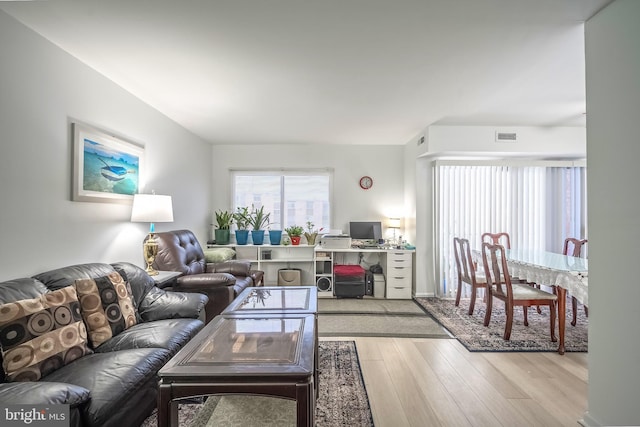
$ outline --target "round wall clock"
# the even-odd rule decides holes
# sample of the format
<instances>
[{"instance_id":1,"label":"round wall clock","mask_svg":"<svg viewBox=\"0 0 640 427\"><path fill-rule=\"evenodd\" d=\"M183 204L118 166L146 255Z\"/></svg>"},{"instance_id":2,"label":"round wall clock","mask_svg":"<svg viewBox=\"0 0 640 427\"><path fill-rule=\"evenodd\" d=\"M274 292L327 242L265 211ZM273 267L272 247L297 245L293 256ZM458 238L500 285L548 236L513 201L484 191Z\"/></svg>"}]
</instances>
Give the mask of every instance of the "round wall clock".
<instances>
[{"instance_id":1,"label":"round wall clock","mask_svg":"<svg viewBox=\"0 0 640 427\"><path fill-rule=\"evenodd\" d=\"M371 188L373 184L373 180L371 177L367 176L364 176L360 178L359 184L362 189L367 190Z\"/></svg>"}]
</instances>

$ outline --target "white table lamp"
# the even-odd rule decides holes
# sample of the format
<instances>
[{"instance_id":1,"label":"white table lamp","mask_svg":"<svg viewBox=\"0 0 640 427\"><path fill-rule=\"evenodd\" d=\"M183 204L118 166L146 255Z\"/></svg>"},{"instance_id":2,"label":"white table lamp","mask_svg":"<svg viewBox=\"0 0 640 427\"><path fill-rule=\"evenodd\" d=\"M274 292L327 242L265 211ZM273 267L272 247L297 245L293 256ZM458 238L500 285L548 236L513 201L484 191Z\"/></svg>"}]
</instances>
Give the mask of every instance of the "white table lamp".
<instances>
[{"instance_id":1,"label":"white table lamp","mask_svg":"<svg viewBox=\"0 0 640 427\"><path fill-rule=\"evenodd\" d=\"M146 264L147 264L146 271L149 275L156 275L159 273L152 266L158 251L158 245L154 235L155 230L154 223L159 222L172 222L173 218L172 201L171 196L150 194L135 194L134 196L131 217L131 222L150 222L150 228L149 234L143 245L143 252Z\"/></svg>"}]
</instances>

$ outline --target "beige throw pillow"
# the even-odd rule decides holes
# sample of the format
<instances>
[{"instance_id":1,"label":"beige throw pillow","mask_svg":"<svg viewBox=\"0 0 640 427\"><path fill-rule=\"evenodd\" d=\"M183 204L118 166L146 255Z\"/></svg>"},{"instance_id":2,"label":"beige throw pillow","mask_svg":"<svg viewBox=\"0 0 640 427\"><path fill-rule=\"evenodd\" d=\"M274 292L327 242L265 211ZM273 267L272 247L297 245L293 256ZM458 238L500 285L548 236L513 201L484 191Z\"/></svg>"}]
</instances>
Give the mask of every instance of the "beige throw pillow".
<instances>
[{"instance_id":1,"label":"beige throw pillow","mask_svg":"<svg viewBox=\"0 0 640 427\"><path fill-rule=\"evenodd\" d=\"M0 305L0 345L2 352L2 364L8 381L36 381L57 369L87 354L91 354L92 350L87 346L87 332L81 316L76 290L71 285L61 289L44 294L40 297Z\"/></svg>"},{"instance_id":2,"label":"beige throw pillow","mask_svg":"<svg viewBox=\"0 0 640 427\"><path fill-rule=\"evenodd\" d=\"M129 283L125 281L119 273L113 272L107 276L93 279L79 279L74 282L80 303L82 316L87 326L89 339L94 348L132 326L137 324L135 308Z\"/></svg>"}]
</instances>

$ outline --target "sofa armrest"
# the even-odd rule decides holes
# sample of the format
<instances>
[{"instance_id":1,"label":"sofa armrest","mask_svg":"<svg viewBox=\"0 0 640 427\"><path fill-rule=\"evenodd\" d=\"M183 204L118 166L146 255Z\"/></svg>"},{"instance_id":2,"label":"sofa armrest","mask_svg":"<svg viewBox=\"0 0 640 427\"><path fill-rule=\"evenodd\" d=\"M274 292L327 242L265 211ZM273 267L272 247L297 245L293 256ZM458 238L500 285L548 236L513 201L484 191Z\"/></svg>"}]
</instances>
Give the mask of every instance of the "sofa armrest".
<instances>
[{"instance_id":1,"label":"sofa armrest","mask_svg":"<svg viewBox=\"0 0 640 427\"><path fill-rule=\"evenodd\" d=\"M204 291L218 287L224 287L233 286L237 280L233 275L226 273L203 273L201 274L186 275L178 278L175 289L179 291L186 291L190 292L199 291Z\"/></svg>"},{"instance_id":2,"label":"sofa armrest","mask_svg":"<svg viewBox=\"0 0 640 427\"><path fill-rule=\"evenodd\" d=\"M192 293L168 291L156 288L152 288L138 306L138 313L144 321L150 321L175 318L198 318L203 310L208 300L208 296L198 293Z\"/></svg>"},{"instance_id":3,"label":"sofa armrest","mask_svg":"<svg viewBox=\"0 0 640 427\"><path fill-rule=\"evenodd\" d=\"M250 270L250 275L253 280L253 286L264 286L264 271L258 270Z\"/></svg>"},{"instance_id":4,"label":"sofa armrest","mask_svg":"<svg viewBox=\"0 0 640 427\"><path fill-rule=\"evenodd\" d=\"M80 386L65 383L55 382L40 381L36 382L13 382L0 384L0 401L3 405L22 404L68 404L72 408L80 405L90 399L90 391Z\"/></svg>"}]
</instances>

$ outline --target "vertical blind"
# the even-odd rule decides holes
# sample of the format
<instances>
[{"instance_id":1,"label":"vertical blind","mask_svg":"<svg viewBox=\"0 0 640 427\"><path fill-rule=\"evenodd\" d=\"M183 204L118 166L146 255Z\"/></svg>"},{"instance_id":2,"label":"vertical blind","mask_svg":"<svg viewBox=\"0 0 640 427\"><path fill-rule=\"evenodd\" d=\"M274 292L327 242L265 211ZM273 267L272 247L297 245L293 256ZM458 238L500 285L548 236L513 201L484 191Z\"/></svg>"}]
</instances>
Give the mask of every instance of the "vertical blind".
<instances>
[{"instance_id":1,"label":"vertical blind","mask_svg":"<svg viewBox=\"0 0 640 427\"><path fill-rule=\"evenodd\" d=\"M457 275L453 250L453 237L468 238L472 248L481 248L481 234L485 232L509 232L512 246L556 252L561 252L565 237L586 238L586 175L584 167L515 166L505 165L458 165L436 164L434 170L435 204L436 273L439 280L438 295L444 297L455 297L457 282Z\"/></svg>"}]
</instances>

